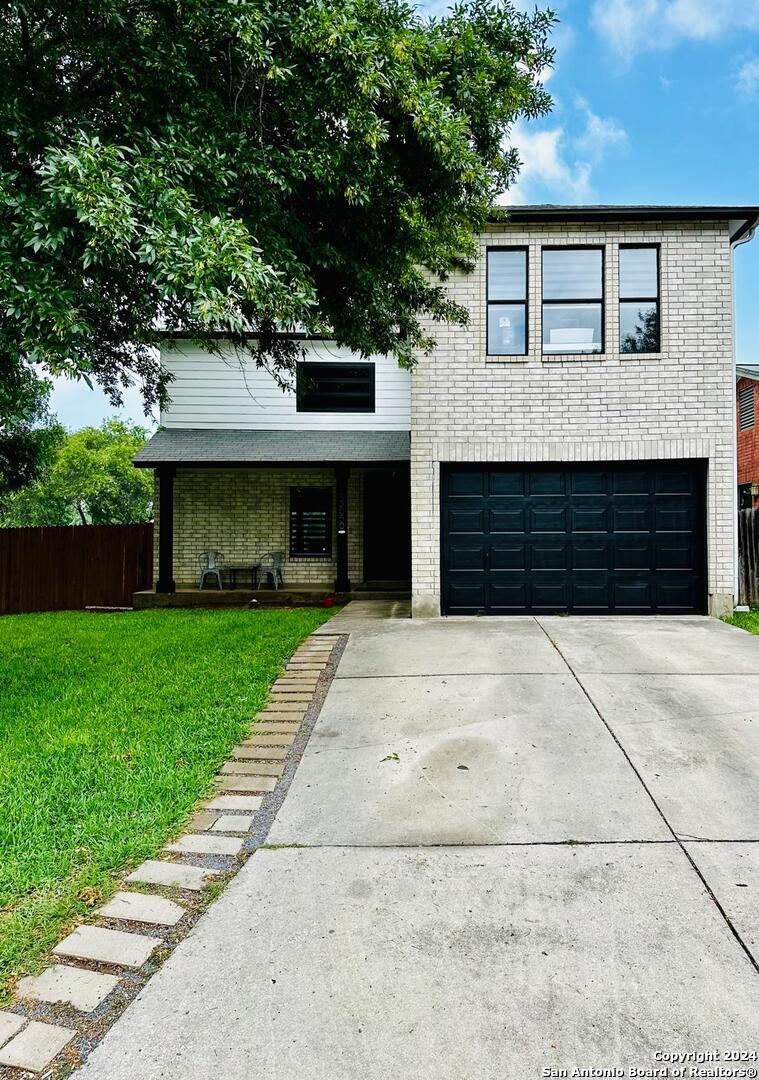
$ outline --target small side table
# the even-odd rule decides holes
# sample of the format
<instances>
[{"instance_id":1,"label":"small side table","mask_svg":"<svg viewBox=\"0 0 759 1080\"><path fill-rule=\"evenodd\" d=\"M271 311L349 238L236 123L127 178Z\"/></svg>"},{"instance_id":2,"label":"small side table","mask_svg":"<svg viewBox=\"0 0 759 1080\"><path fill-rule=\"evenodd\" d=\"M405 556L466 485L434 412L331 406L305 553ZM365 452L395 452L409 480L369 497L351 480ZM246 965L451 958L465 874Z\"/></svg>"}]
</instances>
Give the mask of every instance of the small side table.
<instances>
[{"instance_id":1,"label":"small side table","mask_svg":"<svg viewBox=\"0 0 759 1080\"><path fill-rule=\"evenodd\" d=\"M250 586L251 590L255 590L257 586L260 564L255 564L245 564L229 565L224 568L230 573L231 588L235 589L238 587L237 582L237 574L250 575Z\"/></svg>"}]
</instances>

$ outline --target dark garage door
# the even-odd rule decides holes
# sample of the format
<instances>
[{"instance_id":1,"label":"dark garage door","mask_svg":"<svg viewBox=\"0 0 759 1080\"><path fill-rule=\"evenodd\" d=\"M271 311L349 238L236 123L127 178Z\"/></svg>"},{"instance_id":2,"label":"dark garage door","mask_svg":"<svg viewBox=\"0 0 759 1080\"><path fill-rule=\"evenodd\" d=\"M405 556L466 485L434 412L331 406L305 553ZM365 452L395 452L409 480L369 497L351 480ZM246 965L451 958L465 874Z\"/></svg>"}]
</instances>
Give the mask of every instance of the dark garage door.
<instances>
[{"instance_id":1,"label":"dark garage door","mask_svg":"<svg viewBox=\"0 0 759 1080\"><path fill-rule=\"evenodd\" d=\"M681 462L555 466L442 466L442 603L444 614L510 614L564 612L583 614L699 614L705 611L704 463Z\"/></svg>"}]
</instances>

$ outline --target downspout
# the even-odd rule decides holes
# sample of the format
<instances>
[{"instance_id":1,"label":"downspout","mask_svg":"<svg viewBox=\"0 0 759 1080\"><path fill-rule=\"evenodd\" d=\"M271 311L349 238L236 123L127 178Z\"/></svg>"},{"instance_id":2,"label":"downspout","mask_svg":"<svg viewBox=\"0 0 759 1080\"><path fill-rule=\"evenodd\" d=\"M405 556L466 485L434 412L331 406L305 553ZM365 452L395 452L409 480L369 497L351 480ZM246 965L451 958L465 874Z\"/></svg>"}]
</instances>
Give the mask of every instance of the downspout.
<instances>
[{"instance_id":1,"label":"downspout","mask_svg":"<svg viewBox=\"0 0 759 1080\"><path fill-rule=\"evenodd\" d=\"M733 444L732 456L733 472L733 535L734 557L734 604L739 604L739 562L737 516L739 509L738 505L737 436L738 421L737 410L736 379L737 359L736 344L735 277L734 253L736 247L751 241L755 236L758 220L755 216L753 220L747 220L744 224L731 238L731 292L732 314L732 351L733 357L732 372L733 434L732 438Z\"/></svg>"}]
</instances>

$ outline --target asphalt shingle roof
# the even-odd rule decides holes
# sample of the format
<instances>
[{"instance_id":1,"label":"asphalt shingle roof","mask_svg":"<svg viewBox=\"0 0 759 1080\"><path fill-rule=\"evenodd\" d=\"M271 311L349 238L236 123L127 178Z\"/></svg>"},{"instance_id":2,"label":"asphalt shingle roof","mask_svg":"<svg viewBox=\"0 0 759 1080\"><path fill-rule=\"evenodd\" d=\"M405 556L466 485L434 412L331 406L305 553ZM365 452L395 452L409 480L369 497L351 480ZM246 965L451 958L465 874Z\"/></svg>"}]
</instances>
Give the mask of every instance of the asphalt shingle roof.
<instances>
[{"instance_id":1,"label":"asphalt shingle roof","mask_svg":"<svg viewBox=\"0 0 759 1080\"><path fill-rule=\"evenodd\" d=\"M153 467L161 464L192 465L222 465L312 463L404 462L410 460L410 432L345 431L257 430L160 429L133 460L138 467Z\"/></svg>"}]
</instances>

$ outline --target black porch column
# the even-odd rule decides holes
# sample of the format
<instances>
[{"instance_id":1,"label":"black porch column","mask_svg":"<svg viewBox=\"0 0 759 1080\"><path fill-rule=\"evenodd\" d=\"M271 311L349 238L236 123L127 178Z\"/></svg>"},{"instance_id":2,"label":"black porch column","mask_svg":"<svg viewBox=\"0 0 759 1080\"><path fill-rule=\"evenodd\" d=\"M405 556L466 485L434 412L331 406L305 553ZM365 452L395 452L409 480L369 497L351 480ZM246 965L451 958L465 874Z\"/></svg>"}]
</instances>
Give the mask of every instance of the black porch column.
<instances>
[{"instance_id":1,"label":"black porch column","mask_svg":"<svg viewBox=\"0 0 759 1080\"><path fill-rule=\"evenodd\" d=\"M351 587L348 575L348 488L349 466L339 466L335 468L336 490L337 534L335 592L349 592Z\"/></svg>"},{"instance_id":2,"label":"black porch column","mask_svg":"<svg viewBox=\"0 0 759 1080\"><path fill-rule=\"evenodd\" d=\"M172 593L177 590L173 575L174 479L176 470L174 466L160 466L157 470L159 502L158 559L158 580L156 586L156 593Z\"/></svg>"}]
</instances>

